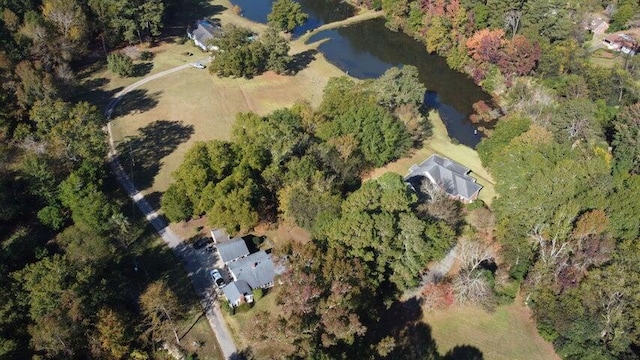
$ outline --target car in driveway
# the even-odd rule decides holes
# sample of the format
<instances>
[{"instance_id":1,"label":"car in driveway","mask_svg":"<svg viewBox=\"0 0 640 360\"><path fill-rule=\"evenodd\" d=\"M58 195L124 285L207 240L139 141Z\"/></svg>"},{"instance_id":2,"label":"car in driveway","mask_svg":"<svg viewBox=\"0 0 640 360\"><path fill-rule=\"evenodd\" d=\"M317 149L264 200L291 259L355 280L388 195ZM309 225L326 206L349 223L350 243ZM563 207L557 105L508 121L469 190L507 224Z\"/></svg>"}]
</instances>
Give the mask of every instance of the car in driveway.
<instances>
[{"instance_id":1,"label":"car in driveway","mask_svg":"<svg viewBox=\"0 0 640 360\"><path fill-rule=\"evenodd\" d=\"M219 270L218 269L214 269L210 271L210 275L214 283L218 288L222 289L226 284Z\"/></svg>"},{"instance_id":2,"label":"car in driveway","mask_svg":"<svg viewBox=\"0 0 640 360\"><path fill-rule=\"evenodd\" d=\"M208 239L204 238L201 238L199 239L193 243L193 247L196 249L201 249L208 245Z\"/></svg>"},{"instance_id":3,"label":"car in driveway","mask_svg":"<svg viewBox=\"0 0 640 360\"><path fill-rule=\"evenodd\" d=\"M192 64L193 67L199 69L205 69L206 67L206 66L199 62L197 62Z\"/></svg>"}]
</instances>

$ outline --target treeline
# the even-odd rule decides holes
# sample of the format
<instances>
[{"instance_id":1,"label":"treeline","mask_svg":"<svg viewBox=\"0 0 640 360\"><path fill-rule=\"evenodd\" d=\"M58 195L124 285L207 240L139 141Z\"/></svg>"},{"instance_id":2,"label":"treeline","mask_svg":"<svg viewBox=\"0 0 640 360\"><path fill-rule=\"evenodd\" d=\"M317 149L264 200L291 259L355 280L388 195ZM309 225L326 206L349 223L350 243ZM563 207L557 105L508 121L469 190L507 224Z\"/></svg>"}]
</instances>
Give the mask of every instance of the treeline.
<instances>
[{"instance_id":1,"label":"treeline","mask_svg":"<svg viewBox=\"0 0 640 360\"><path fill-rule=\"evenodd\" d=\"M158 343L172 336L169 325L157 311L158 300L177 315L175 297L161 280L148 288L152 295L142 296L151 282L159 278L158 272L144 262L145 279L134 271L133 252L143 252L143 244L132 245L140 238L142 226L131 220L125 195L115 191L117 184L107 175L105 121L101 110L89 103L71 101L77 96L76 67L91 51L101 52L129 41L137 41L160 34L165 11L177 4L163 1L104 1L47 0L43 1L4 1L0 3L0 178L0 290L3 304L0 308L0 359L30 358L148 358Z\"/></svg>"},{"instance_id":2,"label":"treeline","mask_svg":"<svg viewBox=\"0 0 640 360\"><path fill-rule=\"evenodd\" d=\"M323 100L318 111L305 104L298 104L292 108L279 110L263 118L253 113L239 114L233 127L233 142L198 143L185 156L185 160L174 174L176 182L169 187L162 199L162 207L170 221L179 221L206 214L216 214L208 217L211 226L225 227L231 232L250 229L261 219L274 220L277 214L275 205L279 198L288 205L281 210L291 219L312 229L319 213L337 208L334 195L348 192L358 187L361 174L367 170L387 163L404 155L414 143L419 143L430 130L427 120L418 110L426 89L419 83L417 68L408 66L401 69L391 69L378 80L358 84L346 77L331 79L324 91Z\"/></svg>"},{"instance_id":3,"label":"treeline","mask_svg":"<svg viewBox=\"0 0 640 360\"><path fill-rule=\"evenodd\" d=\"M383 8L389 28L403 30L424 42L427 49L445 57L452 68L466 72L488 90L500 96L499 105L505 115L478 148L483 163L494 175L498 197L491 206L496 218L494 234L502 246L499 256L487 254L486 261L496 261L497 269L479 268L469 273L483 288L474 298L491 296L486 291L489 287L498 302L513 300L520 292L533 311L541 334L553 343L561 357L569 359L635 359L640 352L640 301L636 294L640 279L633 265L640 259L638 209L640 189L638 139L640 129L639 80L640 56L623 56L624 64L606 68L591 64L584 44L591 38L581 24L589 13L601 11L609 4L598 1L569 2L561 0L487 1L429 0L421 1L383 0L361 3L366 6ZM635 1L619 1L611 7L611 32L637 25L640 7ZM451 294L437 286L429 286L423 297L441 302ZM460 278L453 281L453 293L458 301Z\"/></svg>"},{"instance_id":4,"label":"treeline","mask_svg":"<svg viewBox=\"0 0 640 360\"><path fill-rule=\"evenodd\" d=\"M528 0L524 1L490 0L479 1L461 0L428 0L420 1L401 0L359 1L360 5L384 10L389 28L406 32L425 44L428 51L437 53L446 58L451 68L465 72L491 93L501 94L512 85L514 77L532 75L543 80L547 86L560 92L565 90L568 83L574 85L577 77L582 79L579 85L588 89L592 100L605 99L608 104L627 104L635 102L638 95L638 84L628 79L637 79L639 69L637 57L628 57L623 65L607 69L591 64L588 60L588 53L582 44L592 36L583 27L582 23L590 13L603 10L603 3L599 1L569 2L562 0ZM640 16L640 6L631 0L619 3L612 17L612 30L627 28Z\"/></svg>"},{"instance_id":5,"label":"treeline","mask_svg":"<svg viewBox=\"0 0 640 360\"><path fill-rule=\"evenodd\" d=\"M33 129L33 122L29 117L29 110L38 100L54 100L60 97L68 100L73 94L73 90L77 84L74 64L84 58L91 52L101 48L106 59L108 50L128 42L142 42L159 35L165 21L165 15L177 6L179 2L168 0L130 1L104 0L78 1L74 0L14 1L7 0L0 3L0 77L3 89L0 96L3 105L0 111L0 129L3 137L11 138L15 135L21 139Z\"/></svg>"},{"instance_id":6,"label":"treeline","mask_svg":"<svg viewBox=\"0 0 640 360\"><path fill-rule=\"evenodd\" d=\"M273 291L283 313L257 313L254 327L246 330L256 357L271 354L286 358L439 358L436 347L421 337L429 334L418 323L406 324L382 325L380 320L404 290L418 286L427 263L443 256L454 244L463 222L460 204L445 196L429 201L414 194L399 175L389 173L361 184L360 179L365 172L405 155L408 149L427 136L429 130L418 110L426 90L417 79L417 69L408 66L391 69L379 79L358 84L345 77L331 79L325 89L321 106L315 111L303 103L262 117L255 114L239 114L233 129L233 142L212 141L198 143L188 151L184 161L174 175L175 181L164 194L161 205L166 215L174 222L206 214L211 227L226 227L230 232L251 230L259 221L296 224L310 231L314 240L304 245L294 244L275 250L288 258L287 271ZM419 326L420 330L408 331L406 326Z\"/></svg>"}]
</instances>

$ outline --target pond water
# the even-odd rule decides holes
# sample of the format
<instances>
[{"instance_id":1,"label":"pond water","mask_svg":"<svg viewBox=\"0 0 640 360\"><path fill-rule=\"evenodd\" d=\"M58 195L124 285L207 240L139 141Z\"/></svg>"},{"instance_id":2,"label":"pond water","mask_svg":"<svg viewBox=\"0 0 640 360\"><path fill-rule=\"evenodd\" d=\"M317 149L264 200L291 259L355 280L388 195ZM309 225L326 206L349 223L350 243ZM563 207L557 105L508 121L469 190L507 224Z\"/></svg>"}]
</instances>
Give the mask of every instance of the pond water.
<instances>
[{"instance_id":1,"label":"pond water","mask_svg":"<svg viewBox=\"0 0 640 360\"><path fill-rule=\"evenodd\" d=\"M329 61L353 77L361 79L377 78L390 68L395 66L412 65L418 68L421 80L428 90L425 95L424 106L437 110L447 128L449 136L470 147L475 147L482 138L481 133L476 134L476 126L468 120L473 111L472 105L479 100L490 101L491 97L473 82L468 76L450 69L444 58L427 52L424 45L404 33L391 31L385 27L383 19L373 19L341 28L323 31L310 38L308 42L326 40L317 48ZM324 1L314 0L297 0L309 15L309 19L307 23L294 31L294 35L303 33L322 24L347 18L354 12L351 8L344 8L344 3L333 0ZM265 22L273 0L231 0L243 9L244 16L254 21Z\"/></svg>"},{"instance_id":2,"label":"pond water","mask_svg":"<svg viewBox=\"0 0 640 360\"><path fill-rule=\"evenodd\" d=\"M303 34L324 24L345 19L355 14L355 9L341 0L295 0L301 4L303 12L309 15L307 21L301 26L296 27L291 34L295 38ZM255 22L267 23L267 16L271 11L272 4L276 0L230 0L234 5L238 5L242 10L241 15Z\"/></svg>"}]
</instances>

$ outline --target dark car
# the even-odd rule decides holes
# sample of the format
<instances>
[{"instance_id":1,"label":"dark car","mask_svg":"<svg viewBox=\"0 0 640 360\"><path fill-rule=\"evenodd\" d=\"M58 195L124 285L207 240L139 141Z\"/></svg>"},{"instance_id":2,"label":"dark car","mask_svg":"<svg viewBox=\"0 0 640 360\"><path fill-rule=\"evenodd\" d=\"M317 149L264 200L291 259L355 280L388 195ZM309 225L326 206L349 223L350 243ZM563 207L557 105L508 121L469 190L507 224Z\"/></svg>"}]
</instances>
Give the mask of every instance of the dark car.
<instances>
[{"instance_id":1,"label":"dark car","mask_svg":"<svg viewBox=\"0 0 640 360\"><path fill-rule=\"evenodd\" d=\"M196 249L200 249L205 247L208 243L208 240L205 238L201 238L193 243L193 247Z\"/></svg>"}]
</instances>

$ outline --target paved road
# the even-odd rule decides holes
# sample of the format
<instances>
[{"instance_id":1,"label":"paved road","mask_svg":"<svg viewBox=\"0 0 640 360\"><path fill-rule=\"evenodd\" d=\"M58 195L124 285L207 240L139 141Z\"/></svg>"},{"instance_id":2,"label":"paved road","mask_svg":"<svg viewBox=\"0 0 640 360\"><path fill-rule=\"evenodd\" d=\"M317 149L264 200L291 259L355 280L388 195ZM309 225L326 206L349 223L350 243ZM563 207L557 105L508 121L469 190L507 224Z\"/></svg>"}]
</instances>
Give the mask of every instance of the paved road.
<instances>
[{"instance_id":1,"label":"paved road","mask_svg":"<svg viewBox=\"0 0 640 360\"><path fill-rule=\"evenodd\" d=\"M109 157L112 170L121 185L147 219L154 227L163 240L181 261L196 291L201 298L201 302L207 318L221 348L223 355L226 359L233 359L237 357L237 349L222 316L221 311L215 299L215 293L212 287L212 282L208 274L215 264L215 256L203 250L196 250L191 246L185 246L181 238L172 231L162 217L152 208L143 195L135 186L122 167L118 158L111 130L111 121L107 125L110 147ZM125 94L151 81L188 68L192 67L191 62L147 77L125 88L115 95L114 99L106 106L105 113L109 121L114 109Z\"/></svg>"}]
</instances>

